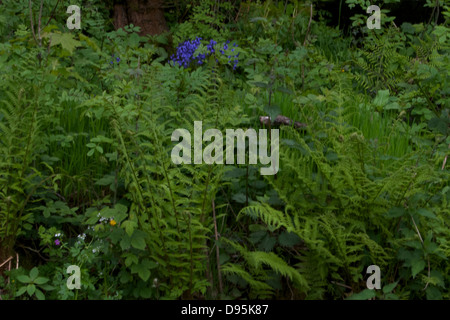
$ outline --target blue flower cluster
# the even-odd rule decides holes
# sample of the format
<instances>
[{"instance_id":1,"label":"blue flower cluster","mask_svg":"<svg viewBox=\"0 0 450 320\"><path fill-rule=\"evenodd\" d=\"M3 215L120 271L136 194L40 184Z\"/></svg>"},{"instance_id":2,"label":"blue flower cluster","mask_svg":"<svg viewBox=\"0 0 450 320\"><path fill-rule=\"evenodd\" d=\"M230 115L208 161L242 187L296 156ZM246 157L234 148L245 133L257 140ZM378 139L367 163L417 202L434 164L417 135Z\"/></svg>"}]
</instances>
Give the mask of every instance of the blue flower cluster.
<instances>
[{"instance_id":1,"label":"blue flower cluster","mask_svg":"<svg viewBox=\"0 0 450 320\"><path fill-rule=\"evenodd\" d=\"M118 64L121 60L120 57L116 57L116 61ZM114 61L110 61L110 64L114 64ZM112 57L114 60L114 56L115 56L113 53Z\"/></svg>"},{"instance_id":2,"label":"blue flower cluster","mask_svg":"<svg viewBox=\"0 0 450 320\"><path fill-rule=\"evenodd\" d=\"M170 57L170 63L174 65L176 63L180 66L186 68L190 66L191 62L196 61L198 65L202 65L205 61L208 55L216 54L216 48L217 42L211 39L207 46L207 50L206 54L202 53L195 56L194 55L201 43L202 37L198 37L193 41L188 40L180 44L177 48L177 52ZM235 70L239 61L238 59L239 53L235 54L237 55L228 54L228 63L234 62L233 65L233 70ZM230 40L227 40L219 51L223 55L225 55L229 48ZM237 43L233 43L233 48L229 51L234 52L236 47L238 47Z\"/></svg>"}]
</instances>

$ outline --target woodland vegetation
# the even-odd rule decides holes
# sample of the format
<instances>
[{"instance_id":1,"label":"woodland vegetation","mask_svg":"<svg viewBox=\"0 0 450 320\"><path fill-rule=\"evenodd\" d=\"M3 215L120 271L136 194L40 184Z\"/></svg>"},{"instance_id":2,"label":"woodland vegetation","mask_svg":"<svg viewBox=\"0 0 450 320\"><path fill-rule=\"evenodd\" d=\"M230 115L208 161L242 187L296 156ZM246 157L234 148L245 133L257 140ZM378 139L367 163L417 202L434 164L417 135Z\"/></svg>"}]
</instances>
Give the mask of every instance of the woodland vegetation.
<instances>
[{"instance_id":1,"label":"woodland vegetation","mask_svg":"<svg viewBox=\"0 0 450 320\"><path fill-rule=\"evenodd\" d=\"M282 1L212 0L158 1L159 7L139 12L158 15L156 27L135 25L127 8L156 1L127 1L70 0L81 8L81 29L68 30L66 0L4 0L0 2L0 299L406 299L450 299L450 179L448 157L450 150L450 64L450 1L418 0L410 7L400 0ZM194 121L202 121L204 133L207 129L280 129L279 170L276 175L260 175L261 164L174 164L171 159L173 131L181 127L193 133ZM380 30L366 27L368 5L377 4L382 10ZM368 266L380 266L381 290L366 288ZM81 290L69 290L67 268L72 265L80 267Z\"/></svg>"}]
</instances>

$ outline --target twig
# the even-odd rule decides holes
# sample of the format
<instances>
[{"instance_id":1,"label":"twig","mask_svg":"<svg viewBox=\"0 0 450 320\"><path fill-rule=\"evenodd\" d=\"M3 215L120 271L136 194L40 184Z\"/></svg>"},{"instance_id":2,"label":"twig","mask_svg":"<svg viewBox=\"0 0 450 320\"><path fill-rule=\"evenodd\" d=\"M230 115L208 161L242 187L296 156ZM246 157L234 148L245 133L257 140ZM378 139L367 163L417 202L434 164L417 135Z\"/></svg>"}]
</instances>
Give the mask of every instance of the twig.
<instances>
[{"instance_id":1,"label":"twig","mask_svg":"<svg viewBox=\"0 0 450 320\"><path fill-rule=\"evenodd\" d=\"M215 232L216 248L216 253L217 269L218 273L219 289L220 294L224 293L223 292L222 280L220 263L220 259L219 246L217 245L218 239L218 233L216 216L215 211L215 205L214 200L212 200L212 204L213 216Z\"/></svg>"},{"instance_id":2,"label":"twig","mask_svg":"<svg viewBox=\"0 0 450 320\"><path fill-rule=\"evenodd\" d=\"M309 35L312 18L313 12L313 6L311 2L310 9L310 19L309 21L307 30L304 41L303 46L305 46Z\"/></svg>"},{"instance_id":3,"label":"twig","mask_svg":"<svg viewBox=\"0 0 450 320\"><path fill-rule=\"evenodd\" d=\"M40 258L46 261L48 261L50 260L44 257L40 254L40 250L38 250L25 246L19 244L20 247L25 249L29 250L38 254Z\"/></svg>"},{"instance_id":4,"label":"twig","mask_svg":"<svg viewBox=\"0 0 450 320\"><path fill-rule=\"evenodd\" d=\"M411 218L417 233L422 244L423 247L424 243L424 242L421 236L420 231L419 231L414 219L412 215L411 214ZM431 276L431 271L429 258L427 255L428 269L428 278L432 277ZM429 281L430 280L428 280L423 290L426 290L427 286L428 288Z\"/></svg>"},{"instance_id":5,"label":"twig","mask_svg":"<svg viewBox=\"0 0 450 320\"><path fill-rule=\"evenodd\" d=\"M33 37L36 43L37 45L38 43L35 32L34 27L33 15L32 10L32 0L29 0L29 5L30 17L31 29Z\"/></svg>"},{"instance_id":6,"label":"twig","mask_svg":"<svg viewBox=\"0 0 450 320\"><path fill-rule=\"evenodd\" d=\"M9 258L0 265L0 268L7 263L12 259L13 259L13 256L10 256Z\"/></svg>"},{"instance_id":7,"label":"twig","mask_svg":"<svg viewBox=\"0 0 450 320\"><path fill-rule=\"evenodd\" d=\"M41 28L42 12L43 8L43 4L44 0L41 0L41 2L39 14L38 29L39 44L40 48L42 45Z\"/></svg>"},{"instance_id":8,"label":"twig","mask_svg":"<svg viewBox=\"0 0 450 320\"><path fill-rule=\"evenodd\" d=\"M339 283L335 281L331 281L332 283L345 288L352 290L353 288L345 284Z\"/></svg>"},{"instance_id":9,"label":"twig","mask_svg":"<svg viewBox=\"0 0 450 320\"><path fill-rule=\"evenodd\" d=\"M446 163L447 162L448 154L447 154L444 159L441 170L444 170ZM450 143L449 145L449 150L450 148Z\"/></svg>"},{"instance_id":10,"label":"twig","mask_svg":"<svg viewBox=\"0 0 450 320\"><path fill-rule=\"evenodd\" d=\"M46 28L52 19L56 9L58 7L60 0L58 0L55 6L52 11L49 19L44 27L45 28Z\"/></svg>"},{"instance_id":11,"label":"twig","mask_svg":"<svg viewBox=\"0 0 450 320\"><path fill-rule=\"evenodd\" d=\"M415 227L416 231L418 234L420 240L422 244L424 243L420 233L413 217L411 215L411 218Z\"/></svg>"}]
</instances>

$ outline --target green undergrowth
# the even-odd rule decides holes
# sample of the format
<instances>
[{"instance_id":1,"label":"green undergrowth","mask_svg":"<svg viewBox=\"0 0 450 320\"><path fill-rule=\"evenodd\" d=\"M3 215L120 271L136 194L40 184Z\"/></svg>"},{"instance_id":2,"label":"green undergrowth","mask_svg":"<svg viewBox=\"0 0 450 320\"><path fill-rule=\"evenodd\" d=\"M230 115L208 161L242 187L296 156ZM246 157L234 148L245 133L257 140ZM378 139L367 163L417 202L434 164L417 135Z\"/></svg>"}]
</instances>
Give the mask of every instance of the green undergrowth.
<instances>
[{"instance_id":1,"label":"green undergrowth","mask_svg":"<svg viewBox=\"0 0 450 320\"><path fill-rule=\"evenodd\" d=\"M310 3L270 1L259 2L241 1L236 9L224 2L205 1L186 17L172 16L170 34L156 37L138 35L139 27L131 25L113 32L108 22L108 3L91 1L84 21L88 29L69 32L56 18L43 28L41 43L32 36L27 8L15 7L13 1L2 1L0 13L0 195L0 264L11 256L13 269L0 268L1 299L445 299L449 299L450 180L447 157L449 150L449 71L448 4L439 4L444 23L395 24L386 10L387 18L381 30L369 30L357 22L362 18L355 14L352 36L346 36L310 10ZM170 139L177 128L194 133L194 121L202 121L203 131L215 128L225 135L226 129L270 129L260 122L260 115L275 118L280 114L303 124L299 129L291 125L280 125L279 170L273 177L260 175L261 164L236 164L174 164L170 155L177 142ZM230 39L238 43L239 61L236 69L212 58L205 63L184 68L170 64L171 44L202 36L205 47L211 38L220 43ZM381 290L367 290L368 266L377 264L381 271ZM69 265L80 266L81 290L69 290L66 285ZM362 1L345 1L343 5L354 6ZM65 11L57 9L56 17L65 17ZM16 254L20 255L20 266L15 270ZM46 7L42 17L47 18L52 14ZM38 15L37 1L31 9Z\"/></svg>"}]
</instances>

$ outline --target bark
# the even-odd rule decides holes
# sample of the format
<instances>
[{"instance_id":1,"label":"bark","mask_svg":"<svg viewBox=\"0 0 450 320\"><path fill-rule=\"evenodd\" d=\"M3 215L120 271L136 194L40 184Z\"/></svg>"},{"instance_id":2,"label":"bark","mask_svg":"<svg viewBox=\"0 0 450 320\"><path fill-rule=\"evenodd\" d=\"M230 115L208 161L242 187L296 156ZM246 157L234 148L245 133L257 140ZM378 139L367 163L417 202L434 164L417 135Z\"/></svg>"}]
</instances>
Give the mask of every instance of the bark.
<instances>
[{"instance_id":1,"label":"bark","mask_svg":"<svg viewBox=\"0 0 450 320\"><path fill-rule=\"evenodd\" d=\"M164 15L164 11L162 7L163 3L163 0L126 0L124 1L117 1L114 6L114 23L116 30L130 24L141 27L140 35L144 36L148 34L153 35L160 34L168 30L167 24Z\"/></svg>"}]
</instances>

